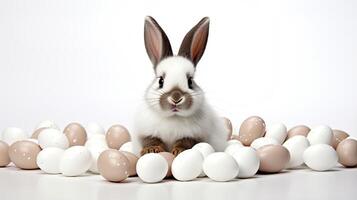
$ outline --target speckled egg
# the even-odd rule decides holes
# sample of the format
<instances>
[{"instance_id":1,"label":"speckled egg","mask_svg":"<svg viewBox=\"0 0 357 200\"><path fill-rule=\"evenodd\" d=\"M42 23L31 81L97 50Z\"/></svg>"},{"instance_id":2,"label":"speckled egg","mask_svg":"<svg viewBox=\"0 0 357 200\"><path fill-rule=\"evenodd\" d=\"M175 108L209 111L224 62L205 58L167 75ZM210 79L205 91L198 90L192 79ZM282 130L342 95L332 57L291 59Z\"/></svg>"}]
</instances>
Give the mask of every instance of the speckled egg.
<instances>
[{"instance_id":1,"label":"speckled egg","mask_svg":"<svg viewBox=\"0 0 357 200\"><path fill-rule=\"evenodd\" d=\"M0 141L0 167L4 167L7 166L10 162L10 160L8 152L9 148L8 144L2 141Z\"/></svg>"},{"instance_id":2,"label":"speckled egg","mask_svg":"<svg viewBox=\"0 0 357 200\"><path fill-rule=\"evenodd\" d=\"M297 126L296 126L292 128L288 131L287 139L291 138L292 137L297 135L301 135L306 137L310 131L310 128L304 125L299 125Z\"/></svg>"},{"instance_id":3,"label":"speckled egg","mask_svg":"<svg viewBox=\"0 0 357 200\"><path fill-rule=\"evenodd\" d=\"M109 147L113 149L118 149L125 143L130 141L130 135L128 131L124 126L118 125L112 125L108 130L106 134L106 140Z\"/></svg>"},{"instance_id":4,"label":"speckled egg","mask_svg":"<svg viewBox=\"0 0 357 200\"><path fill-rule=\"evenodd\" d=\"M22 141L19 141L12 144L9 149L9 155L10 159L18 168L25 169L36 169L38 168L37 161L37 156L41 150L40 146L37 144L30 141L24 141L26 140Z\"/></svg>"},{"instance_id":5,"label":"speckled egg","mask_svg":"<svg viewBox=\"0 0 357 200\"><path fill-rule=\"evenodd\" d=\"M245 120L241 125L239 132L239 139L244 145L248 146L256 139L260 137L264 136L266 129L266 125L263 119L257 116L252 116Z\"/></svg>"},{"instance_id":6,"label":"speckled egg","mask_svg":"<svg viewBox=\"0 0 357 200\"><path fill-rule=\"evenodd\" d=\"M135 176L137 174L136 169L136 165L139 158L134 154L130 152L122 151L121 152L128 158L129 162L129 172L128 170L129 176Z\"/></svg>"},{"instance_id":7,"label":"speckled egg","mask_svg":"<svg viewBox=\"0 0 357 200\"><path fill-rule=\"evenodd\" d=\"M130 163L127 157L121 152L117 150L111 149L107 150L106 150L101 153L98 159L98 169L101 175L107 180L113 182L120 182L124 180L129 177L129 171Z\"/></svg>"},{"instance_id":8,"label":"speckled egg","mask_svg":"<svg viewBox=\"0 0 357 200\"><path fill-rule=\"evenodd\" d=\"M64 130L64 134L65 134L68 140L69 144L69 146L83 146L85 143L87 139L87 136L86 131L82 125L78 123L71 123L67 125Z\"/></svg>"}]
</instances>

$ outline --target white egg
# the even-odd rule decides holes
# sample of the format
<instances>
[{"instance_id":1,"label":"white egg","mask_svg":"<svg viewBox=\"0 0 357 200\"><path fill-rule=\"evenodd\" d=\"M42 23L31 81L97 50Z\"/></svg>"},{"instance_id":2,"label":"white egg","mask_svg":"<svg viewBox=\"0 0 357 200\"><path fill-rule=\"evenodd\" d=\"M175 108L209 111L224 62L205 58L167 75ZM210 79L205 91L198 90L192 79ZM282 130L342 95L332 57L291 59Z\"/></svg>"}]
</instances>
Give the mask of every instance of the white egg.
<instances>
[{"instance_id":1,"label":"white egg","mask_svg":"<svg viewBox=\"0 0 357 200\"><path fill-rule=\"evenodd\" d=\"M60 163L60 172L65 176L78 176L84 174L90 167L92 163L92 157L90 152L86 147L82 146L72 146L64 151Z\"/></svg>"},{"instance_id":2,"label":"white egg","mask_svg":"<svg viewBox=\"0 0 357 200\"><path fill-rule=\"evenodd\" d=\"M232 155L239 149L243 147L245 147L240 143L235 143L233 144L232 144L226 147L225 152L226 153L230 155Z\"/></svg>"},{"instance_id":3,"label":"white egg","mask_svg":"<svg viewBox=\"0 0 357 200\"><path fill-rule=\"evenodd\" d=\"M45 120L41 122L40 122L35 129L36 130L42 128L51 128L55 129L60 130L59 126L54 122L50 120Z\"/></svg>"},{"instance_id":4,"label":"white egg","mask_svg":"<svg viewBox=\"0 0 357 200\"><path fill-rule=\"evenodd\" d=\"M90 138L96 134L106 135L105 134L105 130L100 124L96 123L88 123L86 127L85 128L86 132L88 136L88 138Z\"/></svg>"},{"instance_id":5,"label":"white egg","mask_svg":"<svg viewBox=\"0 0 357 200\"><path fill-rule=\"evenodd\" d=\"M14 127L9 127L5 129L4 130L2 133L2 140L8 144L9 146L15 142L22 140L24 140L28 138L28 135L22 129Z\"/></svg>"},{"instance_id":6,"label":"white egg","mask_svg":"<svg viewBox=\"0 0 357 200\"><path fill-rule=\"evenodd\" d=\"M37 156L37 164L41 170L45 172L46 173L52 174L56 174L61 173L59 169L61 159L64 152L64 150L60 148L54 147L48 147L50 148L43 149Z\"/></svg>"},{"instance_id":7,"label":"white egg","mask_svg":"<svg viewBox=\"0 0 357 200\"><path fill-rule=\"evenodd\" d=\"M87 149L90 151L92 158L92 162L91 166L89 170L90 172L98 174L99 173L97 165L97 161L100 154L104 151L110 148L107 146L103 146L99 145L97 146L92 146L89 148Z\"/></svg>"},{"instance_id":8,"label":"white egg","mask_svg":"<svg viewBox=\"0 0 357 200\"><path fill-rule=\"evenodd\" d=\"M192 149L196 149L202 153L203 158L205 158L209 155L215 152L214 148L209 144L207 143L202 142L200 143L199 143L193 146ZM204 172L202 171L200 175L198 176L200 177L202 177L206 176Z\"/></svg>"},{"instance_id":9,"label":"white egg","mask_svg":"<svg viewBox=\"0 0 357 200\"><path fill-rule=\"evenodd\" d=\"M132 153L134 153L135 155L133 148L132 142L127 142L125 143L121 146L119 150L122 151L126 151Z\"/></svg>"},{"instance_id":10,"label":"white egg","mask_svg":"<svg viewBox=\"0 0 357 200\"><path fill-rule=\"evenodd\" d=\"M64 134L60 131L56 129L50 128L42 130L38 136L38 143L42 149L44 149L50 147L56 147L60 148L65 149L69 147L69 143L67 138L65 134Z\"/></svg>"},{"instance_id":11,"label":"white egg","mask_svg":"<svg viewBox=\"0 0 357 200\"><path fill-rule=\"evenodd\" d=\"M234 158L230 155L224 152L216 152L209 155L204 159L203 166L203 170L206 175L213 180L218 181L228 181L233 179L237 176L239 171L239 167L237 163Z\"/></svg>"},{"instance_id":12,"label":"white egg","mask_svg":"<svg viewBox=\"0 0 357 200\"><path fill-rule=\"evenodd\" d=\"M95 138L91 138L87 140L84 146L88 148L97 147L101 147L105 148L104 147L108 149L109 148L105 139L106 138L93 137Z\"/></svg>"},{"instance_id":13,"label":"white egg","mask_svg":"<svg viewBox=\"0 0 357 200\"><path fill-rule=\"evenodd\" d=\"M336 152L333 148L333 147L327 144L316 144L309 147L304 151L303 156L304 161L307 166L312 169L318 171L325 171L331 169L337 165L338 161L338 156Z\"/></svg>"},{"instance_id":14,"label":"white egg","mask_svg":"<svg viewBox=\"0 0 357 200\"><path fill-rule=\"evenodd\" d=\"M311 129L307 136L308 141L309 139L310 145L319 144L331 144L332 139L333 135L332 129L330 127L322 125L321 125Z\"/></svg>"},{"instance_id":15,"label":"white egg","mask_svg":"<svg viewBox=\"0 0 357 200\"><path fill-rule=\"evenodd\" d=\"M168 171L168 164L166 160L162 155L154 153L148 153L150 154L146 154L139 158L137 162L136 168L137 174L141 180L147 183L154 183L162 181L165 177Z\"/></svg>"},{"instance_id":16,"label":"white egg","mask_svg":"<svg viewBox=\"0 0 357 200\"><path fill-rule=\"evenodd\" d=\"M285 140L287 136L287 129L285 125L281 123L277 123L267 126L267 128L265 136L266 137L274 138L279 144L282 144Z\"/></svg>"},{"instance_id":17,"label":"white egg","mask_svg":"<svg viewBox=\"0 0 357 200\"><path fill-rule=\"evenodd\" d=\"M251 143L251 145L250 146L255 149L257 150L258 149L263 146L273 144L275 145L280 144L276 139L269 137L261 137L256 139Z\"/></svg>"},{"instance_id":18,"label":"white egg","mask_svg":"<svg viewBox=\"0 0 357 200\"><path fill-rule=\"evenodd\" d=\"M201 174L202 170L203 157L201 153L196 149L188 149L190 150L186 150L181 153L173 160L172 167L171 166L172 173L175 179L182 181L188 181L192 180L196 178Z\"/></svg>"},{"instance_id":19,"label":"white egg","mask_svg":"<svg viewBox=\"0 0 357 200\"><path fill-rule=\"evenodd\" d=\"M242 147L243 145L240 141L235 139L230 139L232 140L228 140L227 143L227 147L233 144L240 144Z\"/></svg>"},{"instance_id":20,"label":"white egg","mask_svg":"<svg viewBox=\"0 0 357 200\"><path fill-rule=\"evenodd\" d=\"M287 166L287 168L292 168L297 167L303 164L304 163L303 156L304 151L310 146L309 142L305 136L299 135L295 135L297 136L292 137L286 141L283 145L284 147L288 149L290 156L290 160Z\"/></svg>"},{"instance_id":21,"label":"white egg","mask_svg":"<svg viewBox=\"0 0 357 200\"><path fill-rule=\"evenodd\" d=\"M257 172L259 168L260 164L260 160L258 155L255 149L251 147L243 147L239 149L233 154L233 158L235 159L239 166L239 170L238 177L241 178L246 178L253 177Z\"/></svg>"}]
</instances>

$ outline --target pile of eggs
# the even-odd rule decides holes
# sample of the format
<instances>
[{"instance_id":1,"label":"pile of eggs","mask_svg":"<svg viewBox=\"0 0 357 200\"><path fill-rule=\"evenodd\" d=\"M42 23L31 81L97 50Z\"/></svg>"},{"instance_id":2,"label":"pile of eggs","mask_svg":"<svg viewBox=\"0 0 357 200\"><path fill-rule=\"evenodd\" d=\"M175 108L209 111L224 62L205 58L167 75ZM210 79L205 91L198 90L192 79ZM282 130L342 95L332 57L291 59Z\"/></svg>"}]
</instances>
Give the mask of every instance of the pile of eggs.
<instances>
[{"instance_id":1,"label":"pile of eggs","mask_svg":"<svg viewBox=\"0 0 357 200\"><path fill-rule=\"evenodd\" d=\"M229 133L225 152L218 152L208 143L199 143L175 156L169 152L149 153L139 157L133 153L129 131L122 125L112 125L107 131L97 123L90 123L84 128L80 123L69 123L62 132L53 121L44 121L39 124L29 138L23 130L18 128L7 128L2 133L2 142L0 139L0 167L5 167L12 161L19 169L41 169L44 173L53 174L61 174L65 176L80 176L86 173L99 174L105 179L111 182L122 182L130 176L138 176L143 182L150 183L159 182L166 178L173 178L180 181L189 181L206 176L215 181L228 181L238 178L247 178L255 176L258 172L263 173L278 173L285 169L294 169L304 165L315 171L325 171L336 167L338 163L346 167L357 167L357 141L349 136L345 131L333 130L327 126L316 126L311 129L307 126L301 125L292 128L288 131L285 125L281 123L277 123L267 126L262 118L253 115L242 122L238 134L232 134L233 130L232 123L226 118L222 119Z\"/></svg>"}]
</instances>

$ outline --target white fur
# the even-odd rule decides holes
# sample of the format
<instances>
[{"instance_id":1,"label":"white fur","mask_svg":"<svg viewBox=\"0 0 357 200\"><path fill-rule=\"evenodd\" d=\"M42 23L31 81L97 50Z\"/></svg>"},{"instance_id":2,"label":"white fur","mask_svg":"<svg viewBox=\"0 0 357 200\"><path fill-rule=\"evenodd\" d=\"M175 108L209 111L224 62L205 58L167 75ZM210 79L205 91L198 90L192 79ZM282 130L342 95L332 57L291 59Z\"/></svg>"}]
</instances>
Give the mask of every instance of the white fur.
<instances>
[{"instance_id":1,"label":"white fur","mask_svg":"<svg viewBox=\"0 0 357 200\"><path fill-rule=\"evenodd\" d=\"M156 69L156 77L165 76L164 88L158 90L158 82L156 79L146 92L145 98L149 100L139 107L134 122L134 130L132 137L134 151L138 154L142 148L141 143L141 139L148 136L158 137L171 149L176 140L186 137L199 138L204 142L208 142L214 147L216 151L223 151L226 146L226 140L228 133L221 118L217 116L211 107L206 103L203 92L197 85L194 91L188 88L187 79L187 75L194 77L195 69L191 61L185 58L176 56L163 59L158 65ZM181 111L177 113L170 111L161 110L159 103L154 100L159 98L160 93L169 91L174 87L178 87L183 91L192 94L193 103L190 109Z\"/></svg>"}]
</instances>

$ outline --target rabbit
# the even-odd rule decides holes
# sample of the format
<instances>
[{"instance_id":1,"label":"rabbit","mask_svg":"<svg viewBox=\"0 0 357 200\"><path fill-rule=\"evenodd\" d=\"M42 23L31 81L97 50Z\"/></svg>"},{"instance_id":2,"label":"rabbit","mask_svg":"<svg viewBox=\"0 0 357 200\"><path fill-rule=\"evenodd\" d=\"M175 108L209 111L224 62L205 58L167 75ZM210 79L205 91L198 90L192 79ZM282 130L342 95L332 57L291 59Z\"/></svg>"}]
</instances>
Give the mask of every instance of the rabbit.
<instances>
[{"instance_id":1,"label":"rabbit","mask_svg":"<svg viewBox=\"0 0 357 200\"><path fill-rule=\"evenodd\" d=\"M173 55L169 40L165 33L154 18L149 16L145 18L144 35L144 40L147 53L153 65L155 77L146 91L143 104L139 106L134 118L132 140L133 150L137 155L149 153L155 153L166 151L173 153L176 156L184 150L192 148L196 143L205 142L211 144L216 151L223 151L226 146L228 132L221 118L215 112L207 102L205 98L204 93L194 79L196 67L204 52L208 38L209 28L209 17L204 18L186 34L179 50L178 55Z\"/></svg>"}]
</instances>

